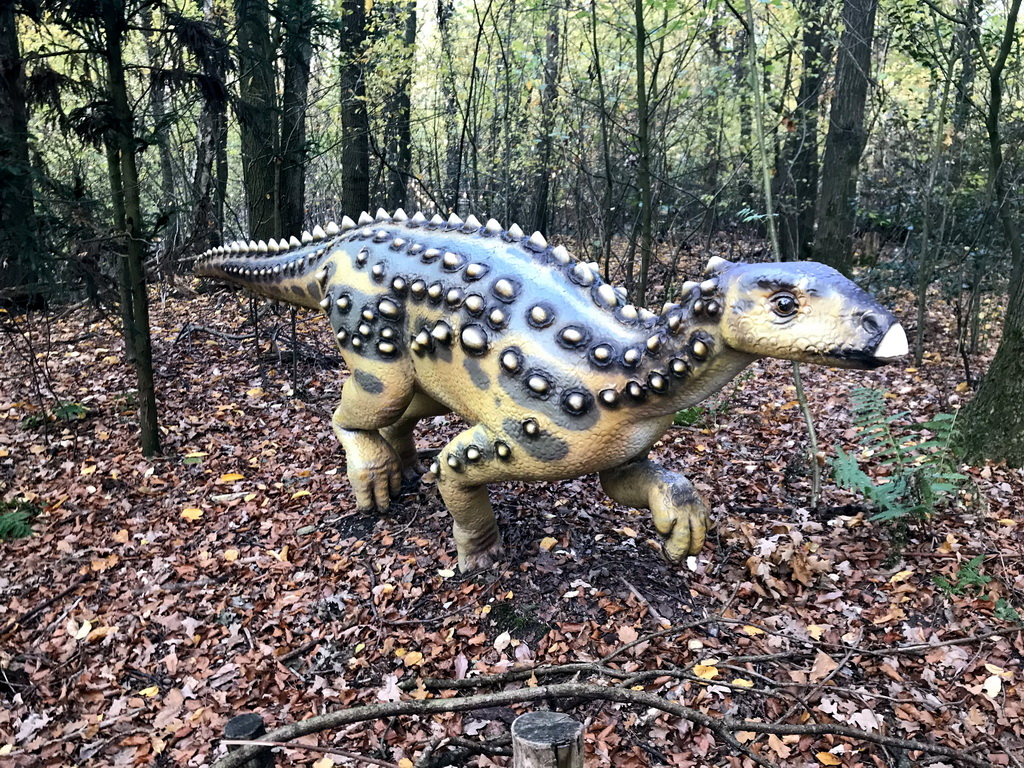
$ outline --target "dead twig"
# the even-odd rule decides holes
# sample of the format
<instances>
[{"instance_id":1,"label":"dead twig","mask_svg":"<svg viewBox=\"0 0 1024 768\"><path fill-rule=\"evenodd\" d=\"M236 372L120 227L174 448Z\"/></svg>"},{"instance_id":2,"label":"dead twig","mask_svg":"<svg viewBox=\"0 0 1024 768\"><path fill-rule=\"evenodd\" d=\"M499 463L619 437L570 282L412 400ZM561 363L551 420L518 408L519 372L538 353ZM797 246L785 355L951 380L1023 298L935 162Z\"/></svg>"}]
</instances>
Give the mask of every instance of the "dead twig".
<instances>
[{"instance_id":1,"label":"dead twig","mask_svg":"<svg viewBox=\"0 0 1024 768\"><path fill-rule=\"evenodd\" d=\"M313 751L336 755L365 764L380 766L384 768L398 768L397 764L362 755L338 748L302 742L276 741L267 741L262 740L221 740L220 744L230 746L277 747Z\"/></svg>"},{"instance_id":2,"label":"dead twig","mask_svg":"<svg viewBox=\"0 0 1024 768\"><path fill-rule=\"evenodd\" d=\"M4 637L17 628L22 627L52 605L77 589L93 577L91 572L78 578L65 588L43 601L26 613L9 621L0 632L0 637Z\"/></svg>"},{"instance_id":3,"label":"dead twig","mask_svg":"<svg viewBox=\"0 0 1024 768\"><path fill-rule=\"evenodd\" d=\"M364 721L412 715L432 715L442 712L465 712L489 707L504 706L555 699L578 699L584 701L608 701L655 709L708 729L737 752L746 752L758 765L769 766L773 764L747 751L734 735L740 731L779 735L837 736L884 747L921 752L926 755L946 757L961 765L973 768L990 768L991 763L987 756L977 757L940 745L889 736L839 724L807 723L803 724L775 723L716 717L648 692L592 684L568 683L545 686L530 687L462 698L403 701L363 706L316 716L278 728L267 734L267 741L260 740L258 744L288 742L292 739ZM214 768L239 768L257 752L256 747L245 747L227 755L216 763Z\"/></svg>"}]
</instances>

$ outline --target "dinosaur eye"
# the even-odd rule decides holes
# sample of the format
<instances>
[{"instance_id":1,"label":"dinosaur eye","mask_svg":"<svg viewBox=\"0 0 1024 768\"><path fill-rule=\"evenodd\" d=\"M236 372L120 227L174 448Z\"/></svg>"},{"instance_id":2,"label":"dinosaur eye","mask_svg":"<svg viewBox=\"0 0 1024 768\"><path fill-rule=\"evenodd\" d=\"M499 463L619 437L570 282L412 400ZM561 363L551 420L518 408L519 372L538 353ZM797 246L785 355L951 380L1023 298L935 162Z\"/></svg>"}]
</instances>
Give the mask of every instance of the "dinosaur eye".
<instances>
[{"instance_id":1,"label":"dinosaur eye","mask_svg":"<svg viewBox=\"0 0 1024 768\"><path fill-rule=\"evenodd\" d=\"M771 303L774 313L781 317L789 317L795 314L799 307L798 301L792 294L786 293L779 293L771 297Z\"/></svg>"}]
</instances>

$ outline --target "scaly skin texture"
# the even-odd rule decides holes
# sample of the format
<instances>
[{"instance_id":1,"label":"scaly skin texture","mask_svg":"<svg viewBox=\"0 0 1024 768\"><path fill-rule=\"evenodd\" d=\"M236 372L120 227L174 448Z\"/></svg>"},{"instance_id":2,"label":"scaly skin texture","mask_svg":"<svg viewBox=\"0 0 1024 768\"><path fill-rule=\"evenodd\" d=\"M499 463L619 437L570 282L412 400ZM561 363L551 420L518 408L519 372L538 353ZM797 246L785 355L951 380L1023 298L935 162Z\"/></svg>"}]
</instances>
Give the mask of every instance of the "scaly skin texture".
<instances>
[{"instance_id":1,"label":"scaly skin texture","mask_svg":"<svg viewBox=\"0 0 1024 768\"><path fill-rule=\"evenodd\" d=\"M669 561L701 550L708 525L707 506L684 477L645 459L648 451L672 424L674 414L717 391L752 361L767 356L847 367L873 367L905 353L906 337L893 316L834 269L811 263L735 264L713 257L701 283L684 283L679 304L666 305L660 316L625 303L625 293L603 282L595 266L576 262L563 247L550 247L538 232L528 239L516 225L505 231L497 222L433 218L379 212L308 233L287 243L234 243L202 255L195 274L224 279L271 298L325 311L350 372L332 425L346 453L350 479L360 510L386 510L404 481L419 475L412 431L418 419L454 411L472 425L444 447L432 469L451 517L462 570L490 566L500 555L500 539L486 485L507 480L557 480L598 472L605 492L624 505L651 509Z\"/></svg>"}]
</instances>

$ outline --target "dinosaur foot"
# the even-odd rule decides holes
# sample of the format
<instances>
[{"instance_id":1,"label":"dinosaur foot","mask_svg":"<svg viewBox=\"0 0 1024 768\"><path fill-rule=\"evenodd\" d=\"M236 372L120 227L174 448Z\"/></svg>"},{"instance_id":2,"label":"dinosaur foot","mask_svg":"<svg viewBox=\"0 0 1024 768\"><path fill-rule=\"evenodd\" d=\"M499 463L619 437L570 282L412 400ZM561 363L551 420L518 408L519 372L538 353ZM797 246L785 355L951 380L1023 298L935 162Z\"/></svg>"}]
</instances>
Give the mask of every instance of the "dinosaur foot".
<instances>
[{"instance_id":1,"label":"dinosaur foot","mask_svg":"<svg viewBox=\"0 0 1024 768\"><path fill-rule=\"evenodd\" d=\"M342 440L347 456L347 472L356 500L357 511L366 513L387 511L391 505L391 498L399 494L403 481L402 466L397 454L385 440L375 433L350 431L342 431Z\"/></svg>"},{"instance_id":2,"label":"dinosaur foot","mask_svg":"<svg viewBox=\"0 0 1024 768\"><path fill-rule=\"evenodd\" d=\"M483 535L473 536L468 536L455 525L455 536L457 545L459 568L461 572L466 573L487 569L503 559L503 550L501 538L496 525L492 528L485 531Z\"/></svg>"},{"instance_id":3,"label":"dinosaur foot","mask_svg":"<svg viewBox=\"0 0 1024 768\"><path fill-rule=\"evenodd\" d=\"M651 506L655 527L663 539L662 556L669 562L675 564L681 562L686 556L698 554L703 547L708 529L711 525L708 505L704 501L688 484L681 484L658 487L652 495Z\"/></svg>"},{"instance_id":4,"label":"dinosaur foot","mask_svg":"<svg viewBox=\"0 0 1024 768\"><path fill-rule=\"evenodd\" d=\"M459 554L459 568L462 573L468 573L488 569L503 559L503 550L500 541L493 546L481 551L465 555Z\"/></svg>"}]
</instances>

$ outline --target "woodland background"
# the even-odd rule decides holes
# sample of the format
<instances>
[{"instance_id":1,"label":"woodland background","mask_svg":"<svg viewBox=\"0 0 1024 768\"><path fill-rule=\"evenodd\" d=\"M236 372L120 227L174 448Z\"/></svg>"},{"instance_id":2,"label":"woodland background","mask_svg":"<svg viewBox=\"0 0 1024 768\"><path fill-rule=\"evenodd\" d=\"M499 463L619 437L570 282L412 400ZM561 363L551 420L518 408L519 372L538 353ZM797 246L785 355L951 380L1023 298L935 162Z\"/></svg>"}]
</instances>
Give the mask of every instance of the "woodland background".
<instances>
[{"instance_id":1,"label":"woodland background","mask_svg":"<svg viewBox=\"0 0 1024 768\"><path fill-rule=\"evenodd\" d=\"M414 677L460 678L577 662L589 669L533 673L532 683L574 674L660 694L713 714L769 723L847 725L863 733L747 734L737 746L712 729L637 705L557 700L587 719L590 756L616 765L752 764L909 766L919 753L897 738L929 738L955 764L1021 765L1021 539L1018 522L1024 458L1024 256L1020 228L1024 92L1018 0L778 0L770 3L517 0L141 2L0 2L0 535L13 540L0 553L0 754L18 764L208 764L223 722L240 709L258 709L276 724L358 703L434 698ZM190 281L195 254L234 239L274 240L376 207L488 216L546 233L626 286L636 304L660 305L713 254L742 259L816 259L838 267L897 308L915 346L909 367L864 374L804 372L818 443L806 435L788 369L765 362L707 406L684 413L659 450L667 462L688 466L716 507L720 533L708 552L679 570L656 562L657 539L644 517L606 505L589 481L505 489L497 502L509 549L507 569L473 578L455 577L441 502L428 484L385 521L355 516L327 415L344 373L317 324ZM509 707L495 705L486 715L389 720L333 736L390 765L500 760ZM423 440L436 446L457 424L439 418ZM891 739L865 750L864 732ZM819 500L811 478L829 474ZM295 761L333 760L292 751Z\"/></svg>"}]
</instances>

